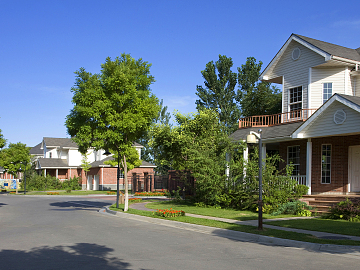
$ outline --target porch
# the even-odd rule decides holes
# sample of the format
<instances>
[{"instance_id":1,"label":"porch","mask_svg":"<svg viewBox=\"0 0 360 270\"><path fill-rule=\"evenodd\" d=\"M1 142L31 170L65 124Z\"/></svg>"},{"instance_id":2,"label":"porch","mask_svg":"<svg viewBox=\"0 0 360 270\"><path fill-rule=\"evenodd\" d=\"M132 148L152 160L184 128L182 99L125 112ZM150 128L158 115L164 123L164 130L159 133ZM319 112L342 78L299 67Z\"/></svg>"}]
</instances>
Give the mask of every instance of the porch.
<instances>
[{"instance_id":1,"label":"porch","mask_svg":"<svg viewBox=\"0 0 360 270\"><path fill-rule=\"evenodd\" d=\"M239 128L254 127L265 127L278 125L291 123L300 122L307 120L317 109L299 109L301 110L296 110L288 112L271 115L264 115L252 116L239 119Z\"/></svg>"}]
</instances>

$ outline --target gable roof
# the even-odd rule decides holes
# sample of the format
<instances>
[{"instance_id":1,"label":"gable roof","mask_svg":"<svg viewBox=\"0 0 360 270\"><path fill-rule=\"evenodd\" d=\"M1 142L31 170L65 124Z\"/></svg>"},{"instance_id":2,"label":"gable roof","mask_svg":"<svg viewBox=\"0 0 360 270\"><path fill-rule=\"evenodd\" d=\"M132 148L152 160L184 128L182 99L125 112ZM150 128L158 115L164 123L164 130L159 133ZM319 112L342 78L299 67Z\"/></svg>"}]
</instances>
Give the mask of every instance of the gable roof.
<instances>
[{"instance_id":1,"label":"gable roof","mask_svg":"<svg viewBox=\"0 0 360 270\"><path fill-rule=\"evenodd\" d=\"M43 139L43 143L45 143L46 147L49 148L53 148L57 147L64 148L73 148L77 149L78 147L76 143L71 140L71 138L58 138L44 137ZM44 146L40 147L43 148L43 147Z\"/></svg>"},{"instance_id":2,"label":"gable roof","mask_svg":"<svg viewBox=\"0 0 360 270\"><path fill-rule=\"evenodd\" d=\"M335 60L346 62L353 65L360 64L360 48L356 49L353 49L345 47L322 41L318 40L295 34L292 34L285 43L261 74L259 80L267 80L266 75L271 69L278 61L292 41L295 41L324 57L324 61Z\"/></svg>"},{"instance_id":3,"label":"gable roof","mask_svg":"<svg viewBox=\"0 0 360 270\"><path fill-rule=\"evenodd\" d=\"M301 133L305 130L322 114L323 114L326 109L332 104L337 101L350 108L360 113L360 97L341 94L336 93L326 102L313 114L295 130L294 131L292 135L292 138L302 138L302 137Z\"/></svg>"},{"instance_id":4,"label":"gable roof","mask_svg":"<svg viewBox=\"0 0 360 270\"><path fill-rule=\"evenodd\" d=\"M39 143L39 144L30 149L30 154L33 155L43 155L43 150L41 148L42 143Z\"/></svg>"},{"instance_id":5,"label":"gable roof","mask_svg":"<svg viewBox=\"0 0 360 270\"><path fill-rule=\"evenodd\" d=\"M360 61L360 56L359 52L355 49L353 49L330 43L318 40L303 36L295 34L292 34L298 37L329 54L356 61Z\"/></svg>"}]
</instances>

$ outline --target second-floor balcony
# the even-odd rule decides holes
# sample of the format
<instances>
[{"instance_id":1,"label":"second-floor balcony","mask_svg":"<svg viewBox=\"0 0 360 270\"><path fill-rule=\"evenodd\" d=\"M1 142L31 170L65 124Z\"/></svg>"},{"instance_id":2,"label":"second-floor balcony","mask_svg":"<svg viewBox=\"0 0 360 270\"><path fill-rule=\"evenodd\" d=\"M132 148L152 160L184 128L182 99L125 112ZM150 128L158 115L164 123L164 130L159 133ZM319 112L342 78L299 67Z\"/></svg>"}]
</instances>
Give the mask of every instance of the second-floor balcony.
<instances>
[{"instance_id":1,"label":"second-floor balcony","mask_svg":"<svg viewBox=\"0 0 360 270\"><path fill-rule=\"evenodd\" d=\"M264 115L252 116L239 119L239 128L252 127L261 127L272 126L303 121L307 120L317 109L302 109L288 112L271 115Z\"/></svg>"}]
</instances>

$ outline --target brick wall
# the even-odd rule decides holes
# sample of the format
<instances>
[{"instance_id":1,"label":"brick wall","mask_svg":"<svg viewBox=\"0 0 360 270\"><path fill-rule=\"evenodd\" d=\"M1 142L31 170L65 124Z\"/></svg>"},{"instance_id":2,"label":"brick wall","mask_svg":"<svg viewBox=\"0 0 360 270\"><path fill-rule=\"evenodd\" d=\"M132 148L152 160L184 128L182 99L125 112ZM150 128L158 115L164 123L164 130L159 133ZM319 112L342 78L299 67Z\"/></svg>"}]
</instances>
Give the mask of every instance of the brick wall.
<instances>
[{"instance_id":1,"label":"brick wall","mask_svg":"<svg viewBox=\"0 0 360 270\"><path fill-rule=\"evenodd\" d=\"M353 135L349 136L337 136L321 138L312 138L312 170L311 180L312 194L326 193L331 194L345 194L348 190L348 166L349 146L360 145L360 135ZM299 140L297 141L284 142L279 144L279 154L285 162L281 162L279 166L281 170L285 167L287 159L287 147L289 146L300 145L300 175L306 175L306 146L307 140ZM323 144L331 144L332 148L331 153L331 184L325 184L321 183L321 152Z\"/></svg>"},{"instance_id":2,"label":"brick wall","mask_svg":"<svg viewBox=\"0 0 360 270\"><path fill-rule=\"evenodd\" d=\"M279 167L280 170L284 170L286 165L287 165L287 157L288 147L291 146L295 146L299 145L300 147L300 171L300 175L306 175L306 154L307 144L307 140L295 140L297 141L292 141L280 143L279 146L279 153L280 157L284 160L280 162Z\"/></svg>"}]
</instances>

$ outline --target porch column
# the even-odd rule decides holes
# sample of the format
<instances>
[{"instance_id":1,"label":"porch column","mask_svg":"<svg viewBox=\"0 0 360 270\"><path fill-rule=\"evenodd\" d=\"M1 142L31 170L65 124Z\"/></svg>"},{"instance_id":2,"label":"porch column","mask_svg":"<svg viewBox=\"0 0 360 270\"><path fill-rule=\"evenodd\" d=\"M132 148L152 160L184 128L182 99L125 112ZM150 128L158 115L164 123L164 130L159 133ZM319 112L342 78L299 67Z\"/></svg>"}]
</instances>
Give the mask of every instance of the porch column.
<instances>
[{"instance_id":1,"label":"porch column","mask_svg":"<svg viewBox=\"0 0 360 270\"><path fill-rule=\"evenodd\" d=\"M44 171L44 176L46 177L47 170L45 168Z\"/></svg>"},{"instance_id":2,"label":"porch column","mask_svg":"<svg viewBox=\"0 0 360 270\"><path fill-rule=\"evenodd\" d=\"M248 146L248 144L244 150L243 155L245 163L249 162L248 161L249 150ZM244 173L243 171L245 177L246 175L246 168L244 168Z\"/></svg>"},{"instance_id":3,"label":"porch column","mask_svg":"<svg viewBox=\"0 0 360 270\"><path fill-rule=\"evenodd\" d=\"M266 162L265 158L266 160L266 144L263 143L261 150L261 154L262 164L264 168L266 163Z\"/></svg>"},{"instance_id":4,"label":"porch column","mask_svg":"<svg viewBox=\"0 0 360 270\"><path fill-rule=\"evenodd\" d=\"M306 186L308 186L308 195L311 195L311 176L312 158L312 144L311 139L308 139L307 144L306 161Z\"/></svg>"},{"instance_id":5,"label":"porch column","mask_svg":"<svg viewBox=\"0 0 360 270\"><path fill-rule=\"evenodd\" d=\"M56 169L56 177L58 180L58 169Z\"/></svg>"}]
</instances>

